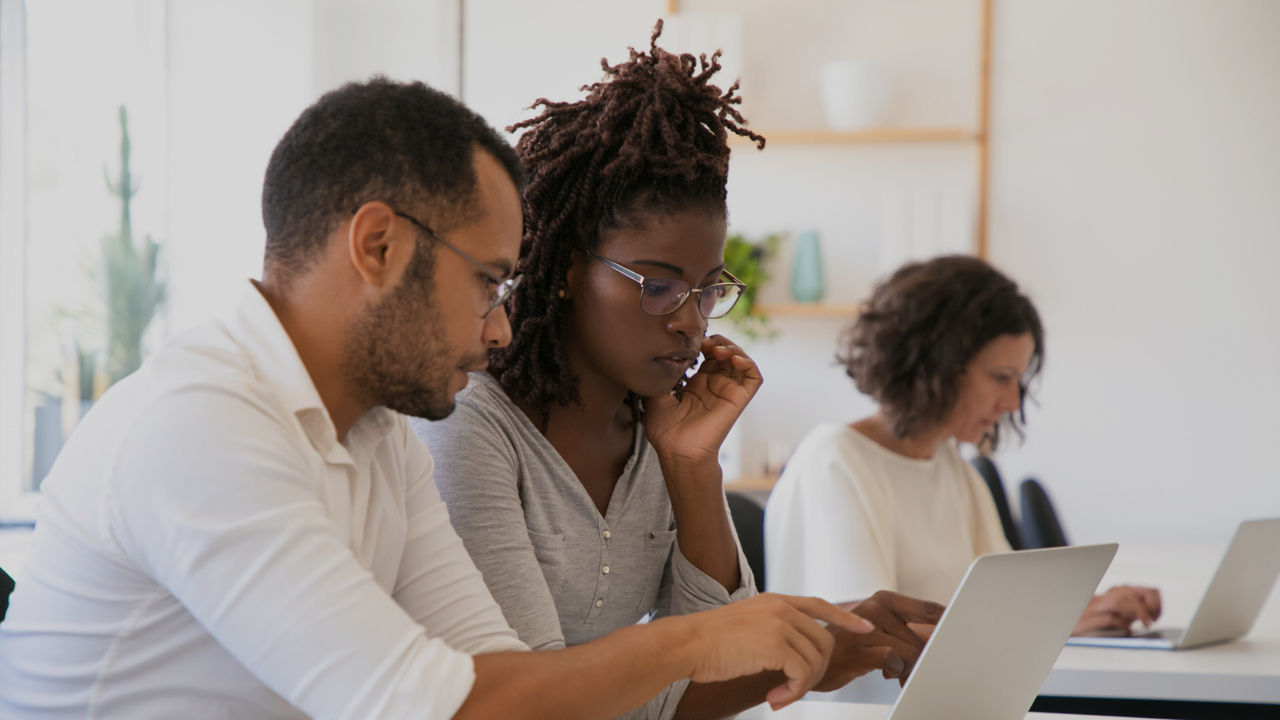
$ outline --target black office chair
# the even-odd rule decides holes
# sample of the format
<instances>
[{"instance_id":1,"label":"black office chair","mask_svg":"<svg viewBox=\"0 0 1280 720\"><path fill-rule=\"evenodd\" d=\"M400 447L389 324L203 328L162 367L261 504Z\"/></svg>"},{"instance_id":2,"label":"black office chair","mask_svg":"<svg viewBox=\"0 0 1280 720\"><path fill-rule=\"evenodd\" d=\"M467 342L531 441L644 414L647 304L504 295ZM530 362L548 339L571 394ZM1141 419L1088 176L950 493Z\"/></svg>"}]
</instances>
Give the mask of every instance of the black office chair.
<instances>
[{"instance_id":1,"label":"black office chair","mask_svg":"<svg viewBox=\"0 0 1280 720\"><path fill-rule=\"evenodd\" d=\"M1015 550L1024 549L1023 539L1020 531L1012 516L1006 493L999 473L993 461L986 456L980 455L971 460L972 465L976 468L985 481L992 496L998 512L1003 531L1010 546Z\"/></svg>"},{"instance_id":2,"label":"black office chair","mask_svg":"<svg viewBox=\"0 0 1280 720\"><path fill-rule=\"evenodd\" d=\"M0 622L2 622L6 614L10 595L15 587L15 581L2 569L0 569Z\"/></svg>"},{"instance_id":3,"label":"black office chair","mask_svg":"<svg viewBox=\"0 0 1280 720\"><path fill-rule=\"evenodd\" d=\"M1033 478L1027 478L1020 486L1022 533L1026 549L1064 547L1069 544L1048 494L1038 481Z\"/></svg>"},{"instance_id":4,"label":"black office chair","mask_svg":"<svg viewBox=\"0 0 1280 720\"><path fill-rule=\"evenodd\" d=\"M735 492L727 492L726 495L731 517L745 556L755 578L756 589L760 592L764 592L765 584L764 550L764 508L757 502L748 496Z\"/></svg>"}]
</instances>

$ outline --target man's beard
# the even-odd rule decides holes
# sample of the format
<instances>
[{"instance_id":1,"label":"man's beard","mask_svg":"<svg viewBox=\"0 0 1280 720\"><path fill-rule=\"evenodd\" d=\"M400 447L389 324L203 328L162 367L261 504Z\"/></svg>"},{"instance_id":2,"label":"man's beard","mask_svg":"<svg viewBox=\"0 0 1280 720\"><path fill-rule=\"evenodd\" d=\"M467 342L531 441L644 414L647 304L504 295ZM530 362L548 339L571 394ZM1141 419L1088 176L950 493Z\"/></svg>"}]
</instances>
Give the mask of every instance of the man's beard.
<instances>
[{"instance_id":1,"label":"man's beard","mask_svg":"<svg viewBox=\"0 0 1280 720\"><path fill-rule=\"evenodd\" d=\"M452 359L442 318L431 300L430 270L422 277L421 269L411 268L406 270L400 286L392 293L358 317L347 331L343 349L342 370L347 382L362 400L404 414L434 420L444 419L453 411L456 404L449 385L454 372L469 366L482 366L484 358Z\"/></svg>"}]
</instances>

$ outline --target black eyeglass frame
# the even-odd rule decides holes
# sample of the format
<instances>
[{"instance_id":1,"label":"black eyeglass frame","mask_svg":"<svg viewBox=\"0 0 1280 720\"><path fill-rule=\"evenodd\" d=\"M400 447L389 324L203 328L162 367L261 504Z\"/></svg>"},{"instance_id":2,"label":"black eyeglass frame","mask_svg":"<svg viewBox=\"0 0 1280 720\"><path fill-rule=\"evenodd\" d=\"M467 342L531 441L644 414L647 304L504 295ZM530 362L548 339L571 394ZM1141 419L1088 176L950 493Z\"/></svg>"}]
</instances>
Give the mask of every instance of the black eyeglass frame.
<instances>
[{"instance_id":1,"label":"black eyeglass frame","mask_svg":"<svg viewBox=\"0 0 1280 720\"><path fill-rule=\"evenodd\" d=\"M487 308L481 317L486 318L495 309L506 302L524 278L523 272L505 280L493 273L481 263L446 240L425 224L410 215L393 209L393 213L397 216L407 220L431 238L441 243L473 265L487 280L495 285L494 293ZM359 207L352 210L353 215L358 212Z\"/></svg>"},{"instance_id":2,"label":"black eyeglass frame","mask_svg":"<svg viewBox=\"0 0 1280 720\"><path fill-rule=\"evenodd\" d=\"M696 306L700 315L707 320L722 318L728 314L742 297L742 292L748 287L725 268L720 273L732 282L718 282L701 288L697 288L682 280L666 278L651 278L671 283L685 284L689 289L682 299L671 310L661 313L655 313L644 307L645 288L645 281L649 279L611 260L576 244L574 247L638 284L641 288L640 306L643 311L654 316L670 315L679 310L696 293L699 300ZM702 291L719 286L738 287L738 293L722 314L710 315L703 313L701 306Z\"/></svg>"}]
</instances>

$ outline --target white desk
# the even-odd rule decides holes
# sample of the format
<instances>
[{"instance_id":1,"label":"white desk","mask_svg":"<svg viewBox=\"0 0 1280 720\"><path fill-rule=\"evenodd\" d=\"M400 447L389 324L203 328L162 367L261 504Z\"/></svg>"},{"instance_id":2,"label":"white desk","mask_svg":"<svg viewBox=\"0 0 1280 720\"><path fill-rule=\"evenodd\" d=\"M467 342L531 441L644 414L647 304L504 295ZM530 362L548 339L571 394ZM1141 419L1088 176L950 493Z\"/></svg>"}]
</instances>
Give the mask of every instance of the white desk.
<instances>
[{"instance_id":1,"label":"white desk","mask_svg":"<svg viewBox=\"0 0 1280 720\"><path fill-rule=\"evenodd\" d=\"M1040 692L1041 696L1280 704L1280 592L1273 590L1252 631L1241 640L1225 644L1180 651L1074 647L1066 647ZM1227 545L1223 544L1173 547L1122 545L1102 583L1103 588L1122 583L1160 586L1164 599L1164 615L1158 624L1186 627Z\"/></svg>"},{"instance_id":2,"label":"white desk","mask_svg":"<svg viewBox=\"0 0 1280 720\"><path fill-rule=\"evenodd\" d=\"M774 714L766 704L738 715L739 720L886 720L891 709L890 705L818 702L802 701L793 704ZM1042 713L1028 713L1025 717L1030 720L1100 720L1095 716L1088 716Z\"/></svg>"}]
</instances>

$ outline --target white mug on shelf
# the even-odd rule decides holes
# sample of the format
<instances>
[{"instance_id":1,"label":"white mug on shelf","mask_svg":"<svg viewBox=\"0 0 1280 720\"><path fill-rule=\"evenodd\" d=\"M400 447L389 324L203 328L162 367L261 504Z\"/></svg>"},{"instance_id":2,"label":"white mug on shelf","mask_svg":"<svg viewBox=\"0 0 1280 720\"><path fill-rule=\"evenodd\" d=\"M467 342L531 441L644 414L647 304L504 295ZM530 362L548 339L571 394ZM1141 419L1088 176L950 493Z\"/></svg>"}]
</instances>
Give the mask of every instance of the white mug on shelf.
<instances>
[{"instance_id":1,"label":"white mug on shelf","mask_svg":"<svg viewBox=\"0 0 1280 720\"><path fill-rule=\"evenodd\" d=\"M829 128L838 131L852 131L879 127L886 124L892 100L892 84L889 72L884 66L868 62L846 61L833 61L822 64L820 82L822 104Z\"/></svg>"}]
</instances>

